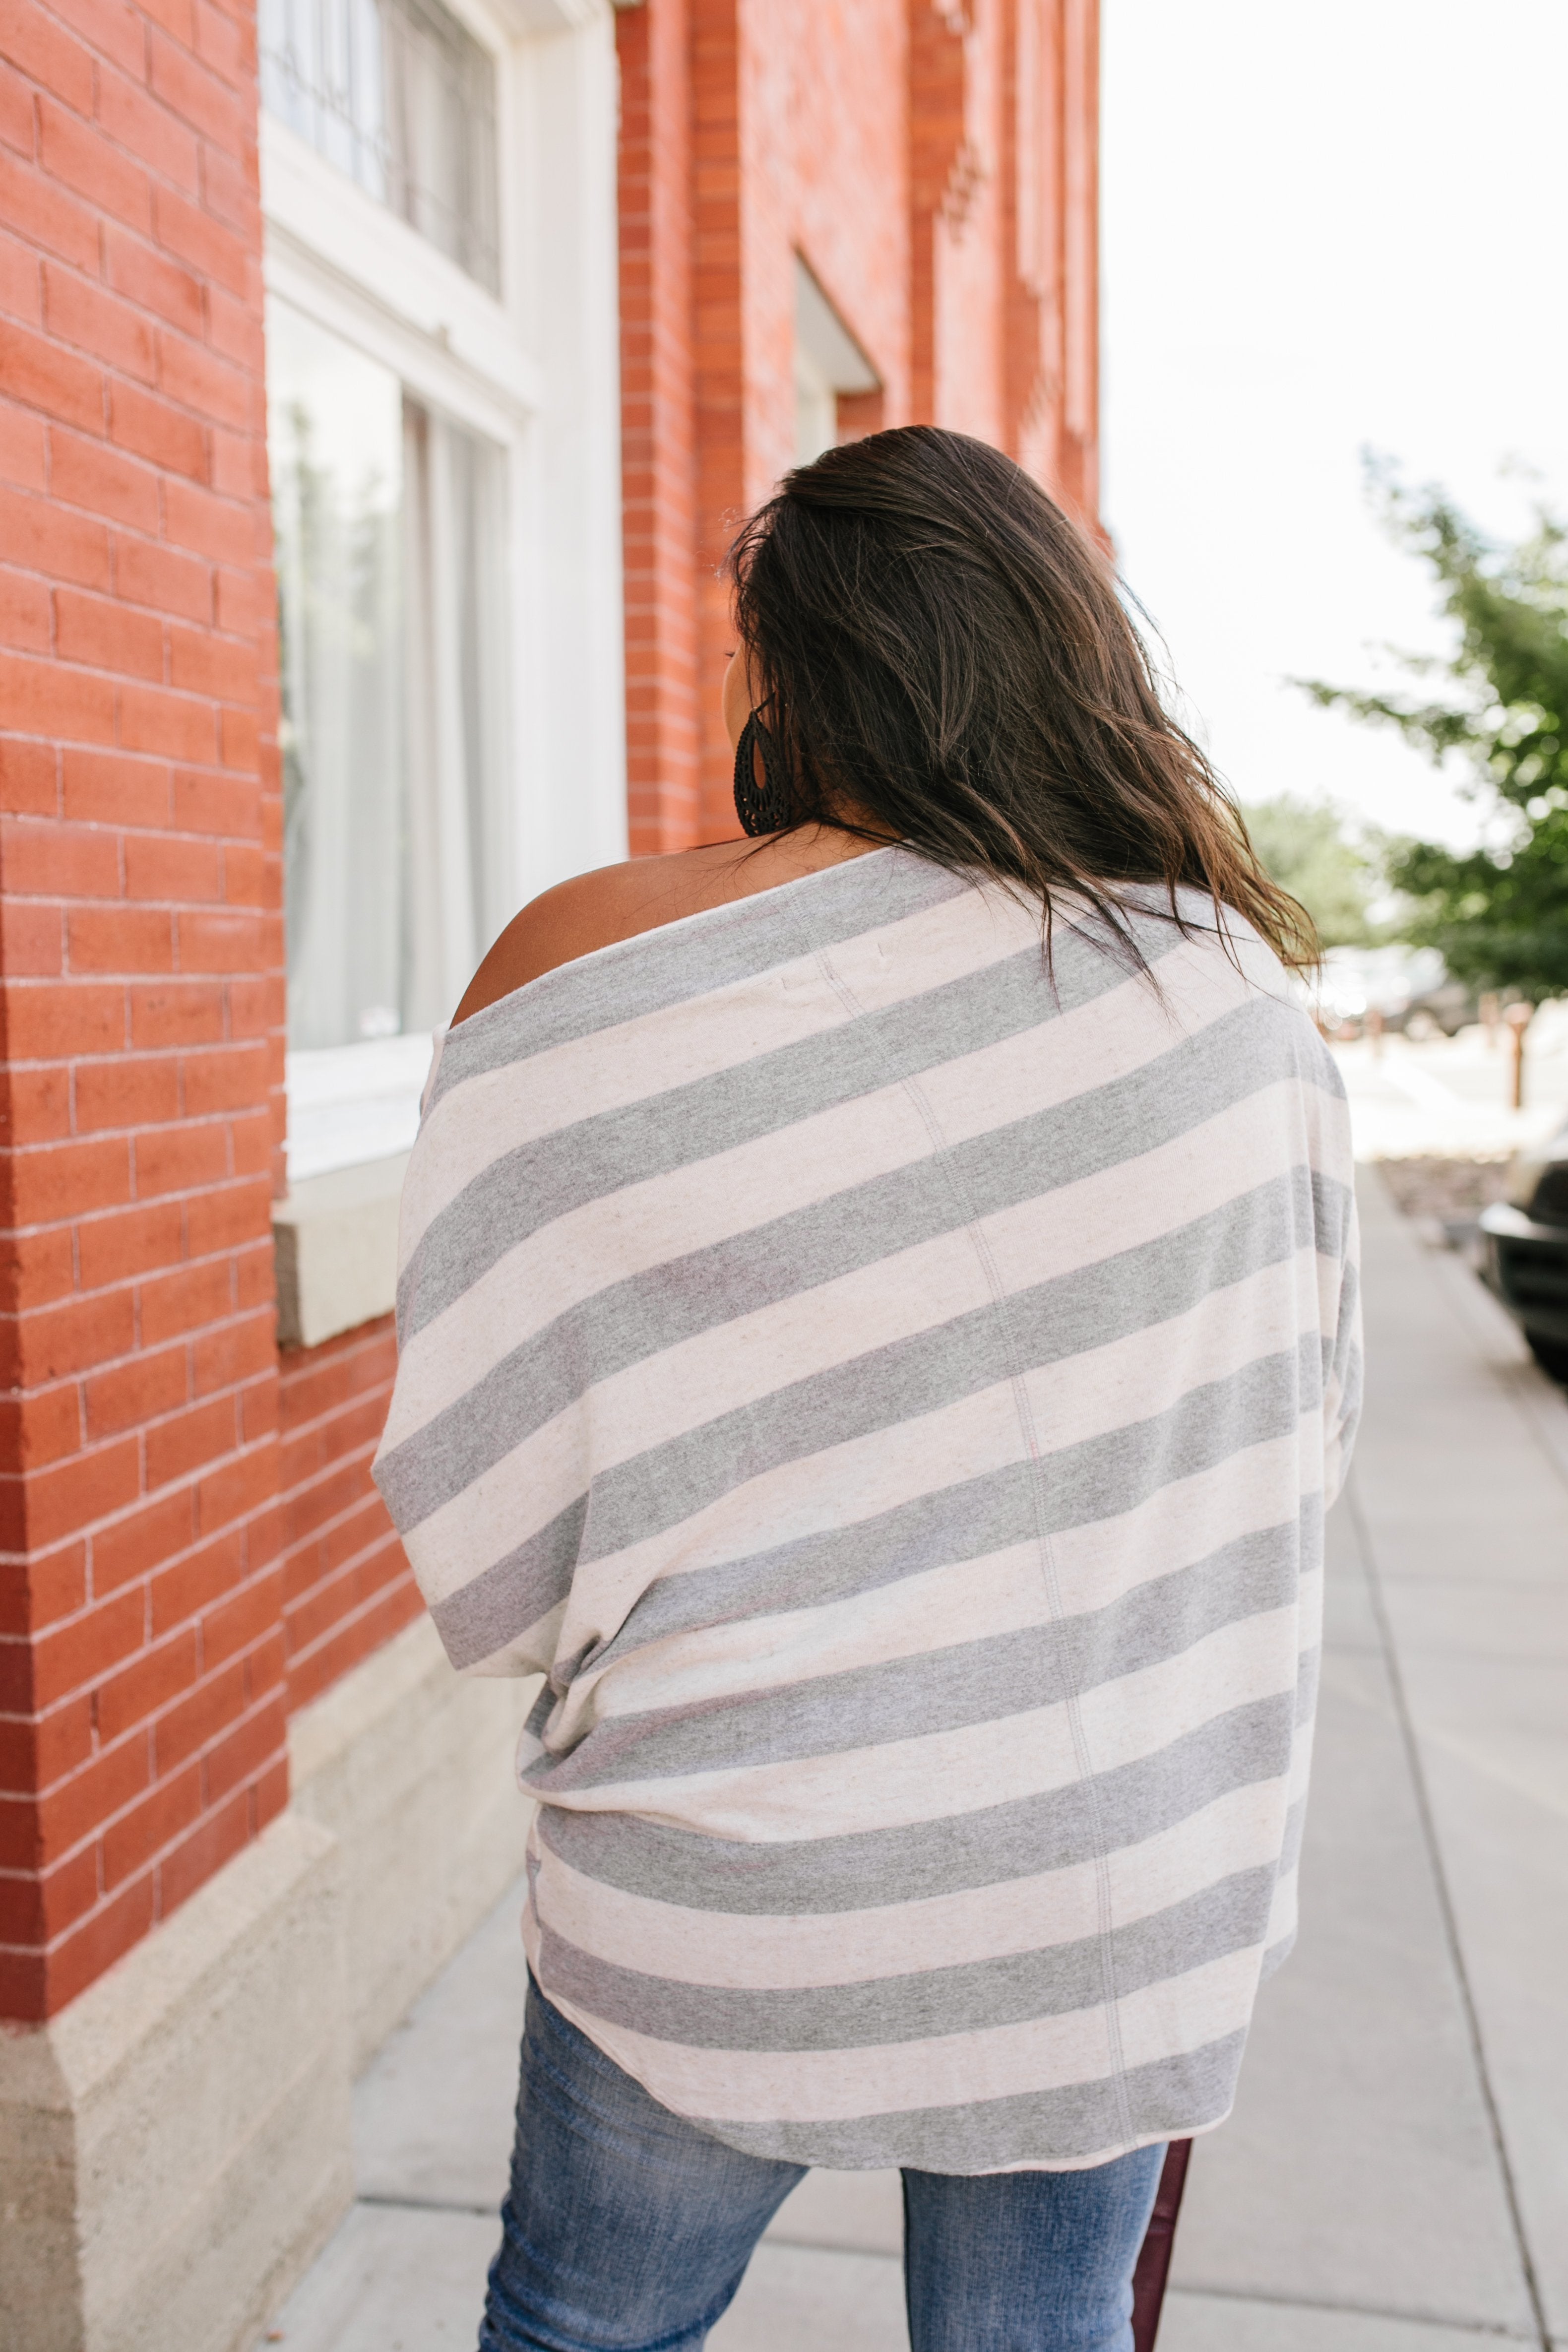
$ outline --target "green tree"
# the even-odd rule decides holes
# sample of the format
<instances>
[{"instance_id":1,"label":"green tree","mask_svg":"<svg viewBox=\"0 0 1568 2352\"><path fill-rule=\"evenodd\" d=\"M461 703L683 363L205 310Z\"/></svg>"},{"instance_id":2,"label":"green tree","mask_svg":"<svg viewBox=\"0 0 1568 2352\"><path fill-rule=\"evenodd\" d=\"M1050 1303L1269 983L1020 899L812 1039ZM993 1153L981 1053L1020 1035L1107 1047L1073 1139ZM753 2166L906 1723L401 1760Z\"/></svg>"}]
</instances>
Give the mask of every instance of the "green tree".
<instances>
[{"instance_id":1,"label":"green tree","mask_svg":"<svg viewBox=\"0 0 1568 2352\"><path fill-rule=\"evenodd\" d=\"M1323 947L1365 944L1374 937L1367 912L1376 877L1365 853L1344 836L1341 821L1332 807L1285 795L1241 808L1250 842L1271 877L1311 913Z\"/></svg>"},{"instance_id":2,"label":"green tree","mask_svg":"<svg viewBox=\"0 0 1568 2352\"><path fill-rule=\"evenodd\" d=\"M1493 844L1461 855L1422 840L1398 844L1389 854L1385 877L1411 904L1402 932L1414 943L1437 946L1453 974L1478 986L1514 990L1531 1003L1568 992L1568 528L1541 507L1530 535L1511 546L1487 540L1438 488L1407 490L1383 466L1372 465L1368 475L1390 536L1427 564L1437 586L1439 607L1457 626L1457 649L1445 659L1399 656L1411 680L1442 680L1437 691L1400 697L1368 694L1312 680L1295 680L1319 705L1392 727L1439 765L1457 758L1469 768L1470 789L1492 820Z\"/></svg>"}]
</instances>

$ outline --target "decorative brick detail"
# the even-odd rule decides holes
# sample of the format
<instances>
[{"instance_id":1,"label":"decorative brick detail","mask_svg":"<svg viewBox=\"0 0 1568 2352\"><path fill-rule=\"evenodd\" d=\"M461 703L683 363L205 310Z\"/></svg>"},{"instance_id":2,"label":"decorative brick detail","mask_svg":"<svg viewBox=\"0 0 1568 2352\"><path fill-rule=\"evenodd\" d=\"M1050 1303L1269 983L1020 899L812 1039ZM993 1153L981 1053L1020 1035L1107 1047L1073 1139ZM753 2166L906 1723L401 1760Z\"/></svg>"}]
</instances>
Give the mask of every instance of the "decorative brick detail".
<instances>
[{"instance_id":1,"label":"decorative brick detail","mask_svg":"<svg viewBox=\"0 0 1568 2352\"><path fill-rule=\"evenodd\" d=\"M282 959L252 22L246 8L159 11L78 0L67 21L39 0L13 0L0 180L11 265L0 284L0 450L10 619L0 691L0 998L5 1041L0 1171L0 2013L33 2019L59 2007L259 1830L286 1798L282 1531L268 1210L282 1116ZM221 486L221 451L237 437L246 452L243 491Z\"/></svg>"},{"instance_id":2,"label":"decorative brick detail","mask_svg":"<svg viewBox=\"0 0 1568 2352\"><path fill-rule=\"evenodd\" d=\"M937 239L967 151L967 44L969 29L966 10L936 0L908 0L909 147L911 383L911 423L939 422L937 375ZM973 186L965 186L954 209L960 228L967 215Z\"/></svg>"}]
</instances>

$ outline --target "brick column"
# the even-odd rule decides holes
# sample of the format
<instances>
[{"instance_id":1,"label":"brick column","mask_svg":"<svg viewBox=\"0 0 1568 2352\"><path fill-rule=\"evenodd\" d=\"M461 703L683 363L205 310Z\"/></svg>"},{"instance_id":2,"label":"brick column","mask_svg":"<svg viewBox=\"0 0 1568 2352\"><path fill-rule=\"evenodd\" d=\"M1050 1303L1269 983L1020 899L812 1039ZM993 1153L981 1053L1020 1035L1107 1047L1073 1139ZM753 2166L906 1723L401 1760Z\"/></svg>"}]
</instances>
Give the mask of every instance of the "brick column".
<instances>
[{"instance_id":1,"label":"brick column","mask_svg":"<svg viewBox=\"0 0 1568 2352\"><path fill-rule=\"evenodd\" d=\"M688 0L691 42L695 402L697 472L695 562L697 629L696 723L699 737L703 840L739 837L733 800L733 759L718 708L725 650L734 643L727 589L716 571L747 505L747 412L744 344L740 50L739 0Z\"/></svg>"},{"instance_id":2,"label":"brick column","mask_svg":"<svg viewBox=\"0 0 1568 2352\"><path fill-rule=\"evenodd\" d=\"M1098 529L1099 472L1098 173L1099 152L1099 0L1063 0L1063 105L1061 213L1063 223L1063 414L1059 466L1061 496L1085 521Z\"/></svg>"},{"instance_id":3,"label":"brick column","mask_svg":"<svg viewBox=\"0 0 1568 2352\"><path fill-rule=\"evenodd\" d=\"M691 265L690 107L685 0L656 0L617 16L622 107L619 181L622 486L628 784L631 847L635 856L686 847L704 837L697 782L696 472Z\"/></svg>"},{"instance_id":4,"label":"brick column","mask_svg":"<svg viewBox=\"0 0 1568 2352\"><path fill-rule=\"evenodd\" d=\"M945 210L952 204L965 150L967 105L966 64L967 13L952 0L909 0L908 47L909 130L911 422L940 423L939 347L936 250Z\"/></svg>"},{"instance_id":5,"label":"brick column","mask_svg":"<svg viewBox=\"0 0 1568 2352\"><path fill-rule=\"evenodd\" d=\"M270 1206L282 1122L282 960L269 531L266 491L254 14L247 1L9 0L0 80L0 503L6 567L0 577L0 913L5 1039L0 1218L0 2014L35 2020L60 2007L254 1836L287 1799Z\"/></svg>"}]
</instances>

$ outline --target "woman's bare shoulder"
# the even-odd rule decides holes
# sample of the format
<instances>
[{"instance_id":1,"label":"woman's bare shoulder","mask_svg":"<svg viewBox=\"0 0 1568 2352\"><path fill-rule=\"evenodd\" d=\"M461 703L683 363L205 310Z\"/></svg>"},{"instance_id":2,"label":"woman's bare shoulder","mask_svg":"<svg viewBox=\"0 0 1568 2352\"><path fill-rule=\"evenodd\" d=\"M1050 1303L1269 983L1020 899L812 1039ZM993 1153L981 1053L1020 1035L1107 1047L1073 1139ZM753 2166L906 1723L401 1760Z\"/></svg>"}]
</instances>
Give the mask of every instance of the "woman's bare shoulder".
<instances>
[{"instance_id":1,"label":"woman's bare shoulder","mask_svg":"<svg viewBox=\"0 0 1568 2352\"><path fill-rule=\"evenodd\" d=\"M729 841L618 864L568 879L530 902L507 925L483 961L454 1016L454 1025L559 965L712 907L757 893L854 854L858 845L814 827L754 843Z\"/></svg>"}]
</instances>

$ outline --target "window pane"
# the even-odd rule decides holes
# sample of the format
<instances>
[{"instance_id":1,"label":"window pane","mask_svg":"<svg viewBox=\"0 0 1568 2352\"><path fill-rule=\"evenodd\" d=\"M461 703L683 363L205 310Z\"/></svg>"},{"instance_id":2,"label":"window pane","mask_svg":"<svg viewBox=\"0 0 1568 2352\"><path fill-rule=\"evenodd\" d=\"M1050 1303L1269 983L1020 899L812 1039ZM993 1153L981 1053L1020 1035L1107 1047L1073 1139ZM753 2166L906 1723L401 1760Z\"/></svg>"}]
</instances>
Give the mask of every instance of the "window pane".
<instances>
[{"instance_id":1,"label":"window pane","mask_svg":"<svg viewBox=\"0 0 1568 2352\"><path fill-rule=\"evenodd\" d=\"M403 747L401 568L403 506L402 394L396 376L279 302L267 314L269 435L279 601L290 1042L302 1046L338 1045L402 1027L401 852Z\"/></svg>"},{"instance_id":2,"label":"window pane","mask_svg":"<svg viewBox=\"0 0 1568 2352\"><path fill-rule=\"evenodd\" d=\"M394 374L278 301L268 309L269 432L279 589L290 1045L297 1050L336 1046L428 1029L448 1019L476 963L507 914L500 642L503 616L504 457L493 446L407 397Z\"/></svg>"},{"instance_id":3,"label":"window pane","mask_svg":"<svg viewBox=\"0 0 1568 2352\"><path fill-rule=\"evenodd\" d=\"M439 0L259 0L262 102L274 113L492 291L498 290L495 61Z\"/></svg>"},{"instance_id":4,"label":"window pane","mask_svg":"<svg viewBox=\"0 0 1568 2352\"><path fill-rule=\"evenodd\" d=\"M407 963L404 988L405 1026L424 1028L447 1020L486 948L511 909L505 902L499 695L496 637L501 608L501 529L503 460L492 445L407 400L403 421L408 593L406 678L410 759Z\"/></svg>"},{"instance_id":5,"label":"window pane","mask_svg":"<svg viewBox=\"0 0 1568 2352\"><path fill-rule=\"evenodd\" d=\"M437 0L382 0L387 61L388 108L396 187L391 200L405 219L491 291L497 291L496 73L491 57Z\"/></svg>"}]
</instances>

